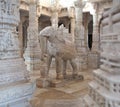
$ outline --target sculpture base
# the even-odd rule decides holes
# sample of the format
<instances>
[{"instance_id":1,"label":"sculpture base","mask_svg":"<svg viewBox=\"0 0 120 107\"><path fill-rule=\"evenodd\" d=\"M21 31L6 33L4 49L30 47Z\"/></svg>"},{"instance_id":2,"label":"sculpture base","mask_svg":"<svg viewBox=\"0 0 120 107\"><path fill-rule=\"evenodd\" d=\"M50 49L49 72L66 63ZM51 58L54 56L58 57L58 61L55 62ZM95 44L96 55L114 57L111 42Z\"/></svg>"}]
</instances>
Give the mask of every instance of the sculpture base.
<instances>
[{"instance_id":1,"label":"sculpture base","mask_svg":"<svg viewBox=\"0 0 120 107\"><path fill-rule=\"evenodd\" d=\"M25 62L26 66L27 64L27 70L31 72L36 70L40 70L40 60L36 59L27 59L26 57Z\"/></svg>"},{"instance_id":2,"label":"sculpture base","mask_svg":"<svg viewBox=\"0 0 120 107\"><path fill-rule=\"evenodd\" d=\"M51 81L50 79L42 78L38 78L36 81L36 86L39 88L45 88L50 87Z\"/></svg>"},{"instance_id":3,"label":"sculpture base","mask_svg":"<svg viewBox=\"0 0 120 107\"><path fill-rule=\"evenodd\" d=\"M40 61L41 63L40 58L40 54L41 52L37 46L36 48L30 47L28 46L25 51L24 56L23 54L25 61L26 66L27 64L27 70L31 72L38 70L40 70Z\"/></svg>"}]
</instances>

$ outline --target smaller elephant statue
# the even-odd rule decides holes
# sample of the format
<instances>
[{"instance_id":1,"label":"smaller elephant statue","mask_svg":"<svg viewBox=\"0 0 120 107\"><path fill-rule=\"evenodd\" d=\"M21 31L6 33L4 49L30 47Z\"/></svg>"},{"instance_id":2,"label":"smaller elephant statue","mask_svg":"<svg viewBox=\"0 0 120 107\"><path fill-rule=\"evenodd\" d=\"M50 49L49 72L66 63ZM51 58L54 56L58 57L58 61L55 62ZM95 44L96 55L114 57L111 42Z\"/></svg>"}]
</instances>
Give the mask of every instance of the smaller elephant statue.
<instances>
[{"instance_id":1,"label":"smaller elephant statue","mask_svg":"<svg viewBox=\"0 0 120 107\"><path fill-rule=\"evenodd\" d=\"M40 36L47 38L48 43L50 44L51 48L47 49L49 50L48 54L48 71L47 71L49 74L49 69L51 61L51 58L54 57L55 57L56 63L56 67L57 79L60 78L61 66L61 60L63 61L63 65L62 63L63 69L63 77L66 78L67 76L66 72L67 62L70 61L70 63L73 69L72 76L74 79L78 74L77 69L77 65L75 60L76 56L76 50L75 45L71 38L71 36L63 26L60 26L60 27L56 29L51 26L49 26L40 31ZM51 49L53 50L50 51L50 49ZM52 52L54 53L49 53Z\"/></svg>"}]
</instances>

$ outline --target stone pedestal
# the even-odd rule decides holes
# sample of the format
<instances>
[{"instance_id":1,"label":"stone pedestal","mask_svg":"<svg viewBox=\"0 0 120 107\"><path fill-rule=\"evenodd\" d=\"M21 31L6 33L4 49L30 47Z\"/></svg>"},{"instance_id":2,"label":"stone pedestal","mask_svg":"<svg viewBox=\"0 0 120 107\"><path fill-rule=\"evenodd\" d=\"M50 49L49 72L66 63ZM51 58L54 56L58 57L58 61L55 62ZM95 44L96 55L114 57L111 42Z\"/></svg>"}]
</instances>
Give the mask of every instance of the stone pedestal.
<instances>
[{"instance_id":1,"label":"stone pedestal","mask_svg":"<svg viewBox=\"0 0 120 107\"><path fill-rule=\"evenodd\" d=\"M19 17L19 1L17 0L5 0L0 1L0 107L28 107L29 103L28 101L32 95L33 91L35 87L33 82L30 81L28 72L24 63L23 58L21 58L20 48L19 45L18 33L16 30L17 25L18 27Z\"/></svg>"},{"instance_id":2,"label":"stone pedestal","mask_svg":"<svg viewBox=\"0 0 120 107\"><path fill-rule=\"evenodd\" d=\"M46 88L50 87L51 81L49 78L40 78L36 80L36 84L38 88Z\"/></svg>"},{"instance_id":3,"label":"stone pedestal","mask_svg":"<svg viewBox=\"0 0 120 107\"><path fill-rule=\"evenodd\" d=\"M101 57L100 59L102 63L99 69L94 71L93 73L94 77L94 79L89 85L90 90L89 95L85 96L84 100L85 102L85 106L83 107L119 107L120 105L120 79L119 81L120 75L120 47L120 34L119 30L120 26L120 5L118 2L118 4L114 6L109 10L104 12L103 17L103 19L101 25L101 33L100 37L101 49ZM114 0L114 2L116 1L117 3L117 0ZM114 4L116 4L115 2Z\"/></svg>"},{"instance_id":4,"label":"stone pedestal","mask_svg":"<svg viewBox=\"0 0 120 107\"><path fill-rule=\"evenodd\" d=\"M36 5L37 5L35 0L31 1L33 0L31 0L29 4L29 20L28 35L28 39L27 37L28 41L27 44L27 48L26 48L24 56L26 65L27 65L27 70L31 71L31 72L35 70L40 70L40 57L41 53L40 46L38 39L38 19L37 12L36 7L37 9Z\"/></svg>"}]
</instances>

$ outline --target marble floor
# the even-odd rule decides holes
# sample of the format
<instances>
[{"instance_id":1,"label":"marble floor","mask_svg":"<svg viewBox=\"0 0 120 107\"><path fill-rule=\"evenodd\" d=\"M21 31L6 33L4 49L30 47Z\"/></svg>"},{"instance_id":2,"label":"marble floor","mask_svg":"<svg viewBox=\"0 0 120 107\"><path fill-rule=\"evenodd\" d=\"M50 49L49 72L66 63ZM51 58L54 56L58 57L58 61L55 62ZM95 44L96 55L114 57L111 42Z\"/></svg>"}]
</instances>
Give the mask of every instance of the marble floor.
<instances>
[{"instance_id":1,"label":"marble floor","mask_svg":"<svg viewBox=\"0 0 120 107\"><path fill-rule=\"evenodd\" d=\"M53 98L56 103L56 101L59 102L57 99L61 99L65 101L64 99L68 99L67 100L72 98L73 99L79 99L79 104L78 104L79 106L78 107L83 107L82 98L87 94L89 90L88 88L88 84L92 79L92 70L86 70L78 73L81 74L84 76L84 80L83 81L81 80L69 80L66 82L60 82L62 83L55 86L57 87L41 88L36 88L36 90L34 94L34 98L31 100L32 104L35 107L52 107L53 105L51 106L50 105L51 104L48 104L49 106L46 105L46 104L43 104L43 99L44 101L44 103L47 102L52 99L53 102ZM53 70L51 70L50 73L51 78L55 79L55 71ZM32 75L32 79L38 78L41 77L37 74L33 76ZM75 102L72 102L74 100L69 100L69 101L73 103L71 104L75 106L70 106L72 107L76 106L76 107L78 106L73 104ZM61 102L64 105L60 105L63 106L65 105ZM53 80L56 81L58 80ZM42 104L41 102L42 100ZM67 107L66 105L65 107ZM39 71L38 72L39 74Z\"/></svg>"}]
</instances>

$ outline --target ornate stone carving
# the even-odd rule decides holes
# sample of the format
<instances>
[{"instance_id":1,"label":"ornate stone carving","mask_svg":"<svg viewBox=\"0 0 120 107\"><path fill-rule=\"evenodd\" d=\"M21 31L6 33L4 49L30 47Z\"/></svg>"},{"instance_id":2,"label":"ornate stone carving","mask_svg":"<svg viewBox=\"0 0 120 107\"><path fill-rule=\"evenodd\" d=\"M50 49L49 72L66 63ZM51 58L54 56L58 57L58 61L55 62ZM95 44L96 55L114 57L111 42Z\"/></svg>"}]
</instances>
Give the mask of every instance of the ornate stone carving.
<instances>
[{"instance_id":1,"label":"ornate stone carving","mask_svg":"<svg viewBox=\"0 0 120 107\"><path fill-rule=\"evenodd\" d=\"M35 89L34 84L29 82L29 77L28 72L26 69L26 67L23 60L20 56L20 52L18 36L18 32L16 30L16 26L17 28L20 19L19 14L19 0L0 0L0 69L0 107L4 107L8 106L13 107L13 105L17 107L26 107L26 104L24 103L28 102L28 98L30 98L32 94L34 87Z\"/></svg>"},{"instance_id":2,"label":"ornate stone carving","mask_svg":"<svg viewBox=\"0 0 120 107\"><path fill-rule=\"evenodd\" d=\"M81 6L79 6L79 4L83 5L83 4L82 0L77 0L78 6L75 6L75 12L76 14L75 19L76 17L75 22L76 20L75 27L75 42L77 53L77 63L79 70L79 71L87 68L87 45L86 47L85 43L84 28L82 22L82 15L83 17L82 13L83 15L82 11L83 7Z\"/></svg>"},{"instance_id":3,"label":"ornate stone carving","mask_svg":"<svg viewBox=\"0 0 120 107\"><path fill-rule=\"evenodd\" d=\"M90 83L89 82L90 91L89 96L86 96L85 98L85 102L86 102L91 99L91 104L89 103L85 105L88 107L109 107L107 106L114 107L119 107L120 99L119 100L120 92L120 82L118 78L120 78L120 53L120 47L119 49L120 43L120 39L119 41L120 34L119 30L120 24L120 5L117 0L114 0L113 3L114 4L112 8L108 10L106 10L103 14L103 18L101 22L101 26L102 31L100 35L101 49L100 55L101 55L100 61L102 62L99 69L98 69L93 72L94 76L94 80ZM114 5L117 3L118 3L118 5ZM118 16L117 17L117 18L114 17Z\"/></svg>"},{"instance_id":4,"label":"ornate stone carving","mask_svg":"<svg viewBox=\"0 0 120 107\"><path fill-rule=\"evenodd\" d=\"M38 39L38 22L37 9L36 11L37 7L36 0L32 0L30 1L31 3L29 7L29 12L30 10L29 15L29 25L27 33L28 32L27 38L28 36L27 40L28 38L27 44L27 48L26 48L24 56L26 65L27 65L27 70L31 71L31 73L36 70L40 70L40 62L41 52Z\"/></svg>"}]
</instances>

